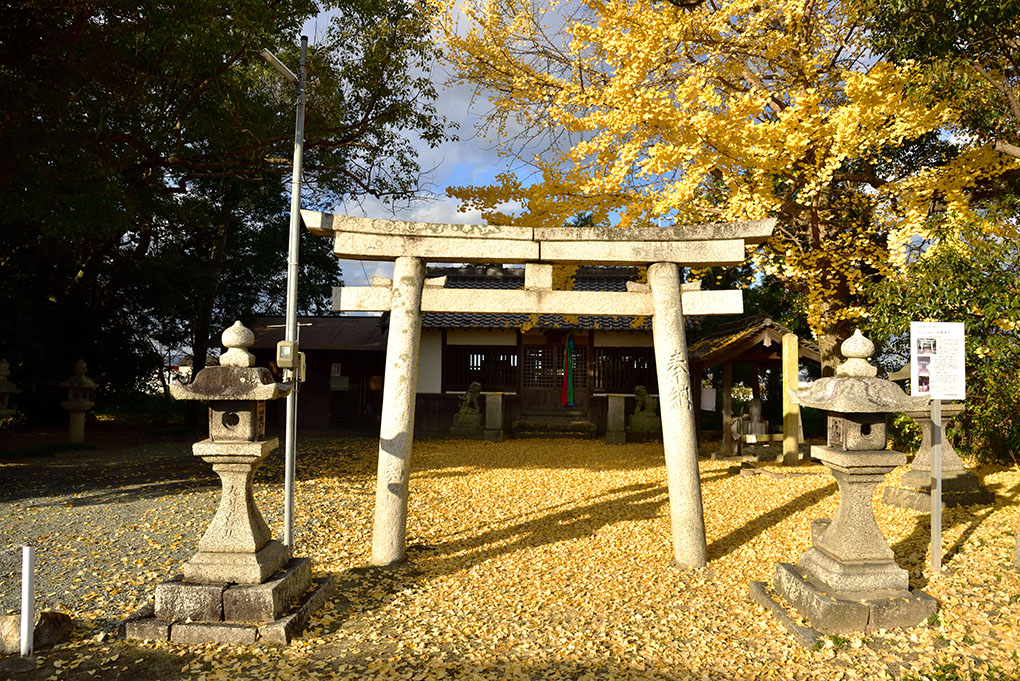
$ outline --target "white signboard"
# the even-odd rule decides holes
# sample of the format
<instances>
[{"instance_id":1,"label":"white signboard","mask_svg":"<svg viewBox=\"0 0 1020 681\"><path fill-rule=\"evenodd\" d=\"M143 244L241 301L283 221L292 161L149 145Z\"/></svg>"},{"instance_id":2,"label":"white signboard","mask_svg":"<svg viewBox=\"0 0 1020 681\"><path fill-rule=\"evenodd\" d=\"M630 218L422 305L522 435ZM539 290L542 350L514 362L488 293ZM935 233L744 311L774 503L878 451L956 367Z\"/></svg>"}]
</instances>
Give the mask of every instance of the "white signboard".
<instances>
[{"instance_id":1,"label":"white signboard","mask_svg":"<svg viewBox=\"0 0 1020 681\"><path fill-rule=\"evenodd\" d=\"M331 378L334 378L343 376L341 363L331 363L331 372L330 374Z\"/></svg>"},{"instance_id":2,"label":"white signboard","mask_svg":"<svg viewBox=\"0 0 1020 681\"><path fill-rule=\"evenodd\" d=\"M910 329L911 359L911 395L928 395L931 399L948 400L965 400L965 353L964 324L956 322L911 322Z\"/></svg>"}]
</instances>

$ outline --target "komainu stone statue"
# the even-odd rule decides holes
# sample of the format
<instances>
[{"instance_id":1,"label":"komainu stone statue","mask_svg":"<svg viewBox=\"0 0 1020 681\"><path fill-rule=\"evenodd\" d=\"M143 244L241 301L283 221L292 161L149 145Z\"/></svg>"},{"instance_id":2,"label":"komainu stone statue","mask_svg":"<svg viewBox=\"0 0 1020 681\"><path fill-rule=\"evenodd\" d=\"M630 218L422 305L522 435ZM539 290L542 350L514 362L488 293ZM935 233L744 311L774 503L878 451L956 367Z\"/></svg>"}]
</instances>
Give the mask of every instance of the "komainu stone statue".
<instances>
[{"instance_id":1,"label":"komainu stone statue","mask_svg":"<svg viewBox=\"0 0 1020 681\"><path fill-rule=\"evenodd\" d=\"M650 395L645 386L637 385L634 392L635 402L635 410L629 419L629 423L626 430L628 439L632 441L642 441L661 437L662 427L661 419L657 413L659 404L657 398Z\"/></svg>"},{"instance_id":2,"label":"komainu stone statue","mask_svg":"<svg viewBox=\"0 0 1020 681\"><path fill-rule=\"evenodd\" d=\"M481 384L476 381L471 383L467 391L460 399L459 411L454 416L450 434L454 437L477 439L483 438L484 431L483 415L481 409Z\"/></svg>"}]
</instances>

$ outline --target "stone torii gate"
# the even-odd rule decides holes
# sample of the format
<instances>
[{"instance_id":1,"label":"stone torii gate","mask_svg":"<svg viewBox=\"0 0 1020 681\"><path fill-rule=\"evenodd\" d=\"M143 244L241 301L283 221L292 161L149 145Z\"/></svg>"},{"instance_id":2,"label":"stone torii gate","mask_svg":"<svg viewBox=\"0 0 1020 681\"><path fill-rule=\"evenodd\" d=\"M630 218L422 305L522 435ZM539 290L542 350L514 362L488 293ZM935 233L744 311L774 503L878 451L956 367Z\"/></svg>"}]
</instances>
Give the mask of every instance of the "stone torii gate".
<instances>
[{"instance_id":1,"label":"stone torii gate","mask_svg":"<svg viewBox=\"0 0 1020 681\"><path fill-rule=\"evenodd\" d=\"M371 563L381 566L401 562L405 555L407 508L422 312L441 312L651 316L660 399L674 559L682 567L701 567L708 563L698 464L694 409L683 315L740 314L743 310L741 291L681 290L678 265L705 267L740 264L745 258L745 243L762 243L773 231L775 220L700 225L670 228L537 228L404 222L302 211L302 217L311 234L334 237L334 253L340 258L394 261L394 280L376 280L374 286L334 288L333 311L389 311L391 315L387 344ZM425 280L425 261L525 264L524 290L444 289L445 279ZM648 265L646 285L629 281L626 293L553 290L553 264Z\"/></svg>"}]
</instances>

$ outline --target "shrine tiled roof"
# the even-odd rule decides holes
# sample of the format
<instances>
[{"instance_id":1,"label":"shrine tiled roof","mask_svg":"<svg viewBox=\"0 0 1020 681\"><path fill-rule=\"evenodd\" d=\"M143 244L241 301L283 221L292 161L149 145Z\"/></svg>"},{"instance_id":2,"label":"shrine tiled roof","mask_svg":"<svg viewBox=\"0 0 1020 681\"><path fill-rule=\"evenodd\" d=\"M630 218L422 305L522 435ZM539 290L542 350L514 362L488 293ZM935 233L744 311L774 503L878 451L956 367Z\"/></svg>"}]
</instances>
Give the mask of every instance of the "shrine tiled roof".
<instances>
[{"instance_id":1,"label":"shrine tiled roof","mask_svg":"<svg viewBox=\"0 0 1020 681\"><path fill-rule=\"evenodd\" d=\"M303 316L298 319L301 350L355 350L384 351L386 346L387 333L387 325L383 319L378 316L355 316L309 317ZM284 339L285 317L260 317L250 327L255 336L254 349L272 349L276 347L277 342Z\"/></svg>"},{"instance_id":2,"label":"shrine tiled roof","mask_svg":"<svg viewBox=\"0 0 1020 681\"><path fill-rule=\"evenodd\" d=\"M427 328L545 329L579 329L651 331L651 318L643 316L585 316L509 314L441 313L429 312L423 314L422 327ZM446 289L494 289L515 290L524 288L524 269L519 267L469 267L429 268L428 277L447 276ZM632 267L582 267L570 278L571 290L584 291L626 291L626 281L636 280L639 271Z\"/></svg>"}]
</instances>

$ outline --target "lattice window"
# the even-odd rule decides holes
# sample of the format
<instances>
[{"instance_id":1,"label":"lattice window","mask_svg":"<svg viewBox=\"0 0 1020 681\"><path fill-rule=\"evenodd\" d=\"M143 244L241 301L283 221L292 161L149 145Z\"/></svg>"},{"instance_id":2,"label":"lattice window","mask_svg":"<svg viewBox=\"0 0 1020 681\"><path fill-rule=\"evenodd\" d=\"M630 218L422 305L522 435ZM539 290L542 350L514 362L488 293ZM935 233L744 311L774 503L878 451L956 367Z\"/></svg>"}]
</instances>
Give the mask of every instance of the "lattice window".
<instances>
[{"instance_id":1,"label":"lattice window","mask_svg":"<svg viewBox=\"0 0 1020 681\"><path fill-rule=\"evenodd\" d=\"M595 349L593 366L594 370L594 389L599 392L622 393L632 393L636 385L643 385L653 394L658 392L654 354L654 349L646 347L625 348L601 347Z\"/></svg>"},{"instance_id":2,"label":"lattice window","mask_svg":"<svg viewBox=\"0 0 1020 681\"><path fill-rule=\"evenodd\" d=\"M559 388L563 382L565 350L563 346L542 345L538 346L523 346L523 380L525 388ZM572 365L575 388L587 388L587 347L575 347L572 357Z\"/></svg>"},{"instance_id":3,"label":"lattice window","mask_svg":"<svg viewBox=\"0 0 1020 681\"><path fill-rule=\"evenodd\" d=\"M517 391L519 363L517 348L512 346L446 346L443 367L445 385L448 390L466 390L472 382L479 381L484 391L505 391L512 392Z\"/></svg>"}]
</instances>

